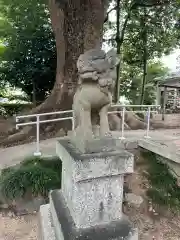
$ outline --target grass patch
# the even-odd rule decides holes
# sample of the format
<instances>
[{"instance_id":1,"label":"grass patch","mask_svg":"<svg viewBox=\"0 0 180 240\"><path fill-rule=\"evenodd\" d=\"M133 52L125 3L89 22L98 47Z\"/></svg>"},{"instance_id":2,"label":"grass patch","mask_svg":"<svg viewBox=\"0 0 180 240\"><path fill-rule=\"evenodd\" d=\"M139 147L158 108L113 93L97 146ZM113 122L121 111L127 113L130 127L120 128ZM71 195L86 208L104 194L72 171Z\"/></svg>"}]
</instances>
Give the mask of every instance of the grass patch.
<instances>
[{"instance_id":1,"label":"grass patch","mask_svg":"<svg viewBox=\"0 0 180 240\"><path fill-rule=\"evenodd\" d=\"M61 183L61 171L62 167L59 158L49 158L44 159L40 157L32 157L24 160L18 167L10 167L5 169L1 172L0 183L0 189L2 194L8 199L15 199L23 197L27 192L31 192L32 196L36 196L40 195L46 197L48 196L49 191L60 187Z\"/></svg>"},{"instance_id":2,"label":"grass patch","mask_svg":"<svg viewBox=\"0 0 180 240\"><path fill-rule=\"evenodd\" d=\"M175 209L180 210L180 188L177 184L177 180L171 173L168 166L164 163L161 162L157 157L157 155L151 152L142 152L141 154L146 161L148 161L148 174L146 174L146 176L148 180L151 187L147 191L147 196L155 203L162 206L166 206L172 209Z\"/></svg>"}]
</instances>

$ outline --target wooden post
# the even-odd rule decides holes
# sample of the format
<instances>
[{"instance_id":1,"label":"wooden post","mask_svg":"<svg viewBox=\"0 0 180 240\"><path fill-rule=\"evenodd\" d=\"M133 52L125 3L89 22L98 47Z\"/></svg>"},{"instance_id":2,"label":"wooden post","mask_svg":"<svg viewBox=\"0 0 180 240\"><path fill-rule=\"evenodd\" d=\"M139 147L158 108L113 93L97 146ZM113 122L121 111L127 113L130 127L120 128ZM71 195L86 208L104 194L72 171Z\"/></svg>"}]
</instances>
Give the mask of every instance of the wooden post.
<instances>
[{"instance_id":1,"label":"wooden post","mask_svg":"<svg viewBox=\"0 0 180 240\"><path fill-rule=\"evenodd\" d=\"M166 107L167 93L167 88L165 85L163 95L163 108L162 119L164 122L164 116L166 111Z\"/></svg>"},{"instance_id":2,"label":"wooden post","mask_svg":"<svg viewBox=\"0 0 180 240\"><path fill-rule=\"evenodd\" d=\"M173 109L176 109L177 103L177 89L174 89L174 94L173 105Z\"/></svg>"},{"instance_id":3,"label":"wooden post","mask_svg":"<svg viewBox=\"0 0 180 240\"><path fill-rule=\"evenodd\" d=\"M160 93L160 89L158 83L156 87L157 88L156 95L156 105L160 105L161 104L161 100L159 99L161 98Z\"/></svg>"}]
</instances>

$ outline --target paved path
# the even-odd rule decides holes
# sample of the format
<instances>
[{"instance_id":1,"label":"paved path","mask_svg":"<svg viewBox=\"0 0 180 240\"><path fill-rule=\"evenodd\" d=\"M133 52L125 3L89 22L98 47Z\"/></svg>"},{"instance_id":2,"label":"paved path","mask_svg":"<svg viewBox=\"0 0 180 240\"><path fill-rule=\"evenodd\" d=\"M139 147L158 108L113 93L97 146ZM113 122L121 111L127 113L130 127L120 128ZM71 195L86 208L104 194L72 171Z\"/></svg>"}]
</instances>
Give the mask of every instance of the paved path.
<instances>
[{"instance_id":1,"label":"paved path","mask_svg":"<svg viewBox=\"0 0 180 240\"><path fill-rule=\"evenodd\" d=\"M36 142L32 143L7 148L4 149L0 148L0 169L17 164L27 157L32 156L36 148ZM174 152L176 151L180 151L180 129L173 129L169 130L159 130L151 131L149 135L153 138L150 139L145 141L158 142L166 142ZM42 153L43 156L55 156L56 154L56 138L51 139L45 140L40 142L40 149ZM125 131L125 136L127 140L139 140L143 139L144 140L145 131L143 130L138 130L134 131L132 130L130 131ZM113 132L113 135L118 138L121 136L121 132Z\"/></svg>"},{"instance_id":2,"label":"paved path","mask_svg":"<svg viewBox=\"0 0 180 240\"><path fill-rule=\"evenodd\" d=\"M32 156L36 149L36 143L34 142L32 143L30 143L22 145L15 146L7 148L0 148L0 169L2 169L6 167L15 165L15 164L19 163L24 159L28 157ZM56 154L56 139L54 138L52 139L48 139L40 142L40 148L43 156L55 156Z\"/></svg>"}]
</instances>

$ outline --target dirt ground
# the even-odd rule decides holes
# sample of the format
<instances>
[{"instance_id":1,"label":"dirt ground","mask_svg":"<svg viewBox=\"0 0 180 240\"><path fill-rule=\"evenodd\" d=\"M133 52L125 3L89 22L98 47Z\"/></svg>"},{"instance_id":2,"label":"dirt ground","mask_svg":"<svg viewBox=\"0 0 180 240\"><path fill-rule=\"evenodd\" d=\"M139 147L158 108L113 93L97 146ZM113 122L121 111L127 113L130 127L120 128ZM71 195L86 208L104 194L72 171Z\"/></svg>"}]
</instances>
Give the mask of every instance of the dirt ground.
<instances>
[{"instance_id":1,"label":"dirt ground","mask_svg":"<svg viewBox=\"0 0 180 240\"><path fill-rule=\"evenodd\" d=\"M20 217L10 216L13 214L9 212L10 213L0 213L0 240L38 240L38 216L36 215L31 215Z\"/></svg>"},{"instance_id":2,"label":"dirt ground","mask_svg":"<svg viewBox=\"0 0 180 240\"><path fill-rule=\"evenodd\" d=\"M166 209L162 209L158 206L154 206L147 198L145 193L147 188L149 187L147 180L143 176L142 172L145 171L145 166L141 164L141 159L137 157L136 160L135 173L126 177L125 180L128 186L132 191L136 195L143 197L143 203L139 207L130 205L131 204L125 204L123 208L126 215L133 221L139 232L139 240L180 240L180 215L174 214ZM20 217L16 217L10 212L0 213L0 240L38 240L39 233L38 216L37 214L26 216Z\"/></svg>"},{"instance_id":3,"label":"dirt ground","mask_svg":"<svg viewBox=\"0 0 180 240\"><path fill-rule=\"evenodd\" d=\"M145 178L143 172L146 171L146 165L144 164L144 160L140 156L136 156L135 162L136 162L135 168L135 172L124 179L128 187L135 195L143 197L143 203L139 207L128 204L124 204L124 213L129 216L131 220L138 229L139 233L139 240L180 240L180 215L172 213L170 210L162 208L153 204L148 200L146 195L146 191L149 187L149 183Z\"/></svg>"}]
</instances>

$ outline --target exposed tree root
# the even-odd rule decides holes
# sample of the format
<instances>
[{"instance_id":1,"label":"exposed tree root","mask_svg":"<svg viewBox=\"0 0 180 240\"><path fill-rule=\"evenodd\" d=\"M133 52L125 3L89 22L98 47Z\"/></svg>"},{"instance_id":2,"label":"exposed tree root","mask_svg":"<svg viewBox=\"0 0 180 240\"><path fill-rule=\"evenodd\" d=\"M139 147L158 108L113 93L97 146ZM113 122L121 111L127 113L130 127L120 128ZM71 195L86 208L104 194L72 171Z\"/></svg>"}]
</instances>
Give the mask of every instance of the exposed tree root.
<instances>
[{"instance_id":1,"label":"exposed tree root","mask_svg":"<svg viewBox=\"0 0 180 240\"><path fill-rule=\"evenodd\" d=\"M4 146L4 147L22 144L36 140L36 125L32 126L28 126L22 127L19 131L12 129L11 130L8 136L7 135L3 138L0 139L0 146ZM67 121L62 121L47 123L40 124L40 138L41 140L53 137L57 137L57 134L62 128L65 135L68 131L72 129L72 124L70 120L65 120ZM41 105L34 109L28 114L36 114L40 113L58 111L72 108L72 96L65 95L66 97L61 98L62 102L56 101L51 98L50 100L46 101ZM146 129L147 125L145 121L132 112L125 112L125 130L129 130ZM120 131L122 127L122 117L120 112L116 114L109 114L109 119L110 129L113 131ZM167 128L171 128L162 122L158 122L151 120L150 123L150 129ZM50 119L59 117L59 115L55 115L51 116L41 117L41 120ZM121 111L123 109L117 108L112 110L118 111L117 110ZM27 121L35 121L35 118L30 119ZM52 103L52 99L56 103L54 104ZM60 116L63 117L68 116L66 115L68 114ZM69 102L66 100L70 98ZM54 107L50 108L50 105Z\"/></svg>"},{"instance_id":2,"label":"exposed tree root","mask_svg":"<svg viewBox=\"0 0 180 240\"><path fill-rule=\"evenodd\" d=\"M25 143L30 142L36 139L36 127L34 124L33 126L29 126L23 127L17 132L1 140L0 145L5 147L10 146L17 145ZM57 132L61 129L63 129L66 135L68 131L72 129L72 125L71 121L65 120L67 121L40 124L40 140L44 139L57 136ZM141 121L133 116L129 116L129 112L128 114L125 119L126 119L125 128L126 130L131 129L144 129L146 128L146 124ZM121 117L116 114L110 114L109 117L110 129L113 130L121 130L122 125L121 118ZM53 114L53 118L56 118L55 114L54 116Z\"/></svg>"},{"instance_id":3,"label":"exposed tree root","mask_svg":"<svg viewBox=\"0 0 180 240\"><path fill-rule=\"evenodd\" d=\"M28 112L29 115L34 114L36 114L52 112L67 110L71 109L72 103L72 93L71 95L66 91L62 91L65 89L61 88L62 92L59 91L61 90L55 91L53 90L50 96L40 105ZM3 139L1 139L0 144L2 146L10 146L14 145L21 144L34 140L36 136L36 125L31 125L33 126L28 125L28 126L21 127L19 131L16 131L15 128L10 130L9 136ZM44 139L54 135L60 128L62 128L66 131L68 131L72 126L71 121L66 121L47 123L40 124L40 137ZM50 116L41 116L40 119L41 120L56 118L58 118L60 115L52 115ZM34 117L26 119L22 122L32 121L36 121L36 120L37 119ZM61 115L62 116L60 117L65 117L65 115ZM50 128L47 131L46 128Z\"/></svg>"}]
</instances>

